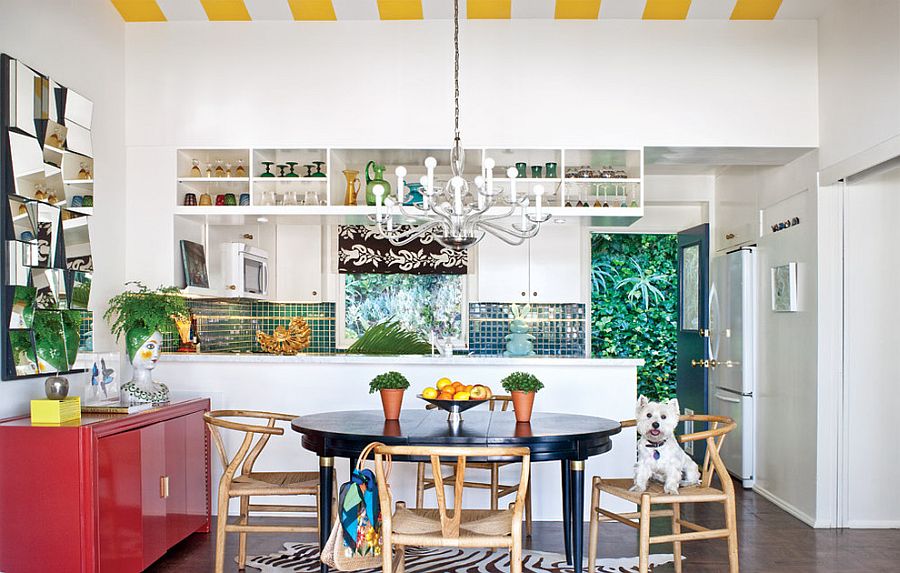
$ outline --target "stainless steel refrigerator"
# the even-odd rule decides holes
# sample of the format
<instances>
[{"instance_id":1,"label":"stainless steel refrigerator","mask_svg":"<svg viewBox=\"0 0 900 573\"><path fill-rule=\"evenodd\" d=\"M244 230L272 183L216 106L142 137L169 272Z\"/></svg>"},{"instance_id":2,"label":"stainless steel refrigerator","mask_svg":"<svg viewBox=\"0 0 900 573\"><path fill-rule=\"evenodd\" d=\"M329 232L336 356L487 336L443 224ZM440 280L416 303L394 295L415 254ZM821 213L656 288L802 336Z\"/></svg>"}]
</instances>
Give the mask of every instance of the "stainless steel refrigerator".
<instances>
[{"instance_id":1,"label":"stainless steel refrigerator","mask_svg":"<svg viewBox=\"0 0 900 573\"><path fill-rule=\"evenodd\" d=\"M754 394L756 387L757 313L758 290L757 285L756 251L750 246L714 258L711 262L711 280L709 300L710 325L709 334L709 354L712 366L709 372L709 406L712 414L728 416L736 421L738 427L725 439L722 449L722 458L729 472L743 483L745 489L753 486L755 475L755 419Z\"/></svg>"}]
</instances>

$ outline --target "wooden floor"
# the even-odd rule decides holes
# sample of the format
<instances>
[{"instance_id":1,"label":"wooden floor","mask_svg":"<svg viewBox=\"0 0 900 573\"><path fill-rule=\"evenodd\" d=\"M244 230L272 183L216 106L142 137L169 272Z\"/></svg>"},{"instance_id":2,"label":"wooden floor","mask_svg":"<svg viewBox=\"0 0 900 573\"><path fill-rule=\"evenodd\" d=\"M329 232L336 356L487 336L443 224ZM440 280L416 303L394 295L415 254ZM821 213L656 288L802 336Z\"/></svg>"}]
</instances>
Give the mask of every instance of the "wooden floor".
<instances>
[{"instance_id":1,"label":"wooden floor","mask_svg":"<svg viewBox=\"0 0 900 573\"><path fill-rule=\"evenodd\" d=\"M738 496L738 521L742 572L831 573L867 573L900 571L900 530L814 530L758 495L740 490ZM214 534L195 534L174 548L162 559L150 568L149 572L207 573L213 570ZM727 553L724 541L703 541L685 545L685 573L721 573L727 571ZM600 531L600 557L635 556L637 551L636 534L630 528L617 524L604 524ZM561 534L561 524L557 522L535 522L533 539L526 541L526 547L560 553L564 552ZM249 554L254 555L277 551L288 541L314 541L314 535L289 536L260 534L248 536ZM226 571L238 571L232 560L237 553L237 534L229 534L227 547ZM721 510L709 508L705 513L685 514L690 520L721 519ZM654 545L653 552L669 551L666 547ZM673 571L670 565L656 571Z\"/></svg>"}]
</instances>

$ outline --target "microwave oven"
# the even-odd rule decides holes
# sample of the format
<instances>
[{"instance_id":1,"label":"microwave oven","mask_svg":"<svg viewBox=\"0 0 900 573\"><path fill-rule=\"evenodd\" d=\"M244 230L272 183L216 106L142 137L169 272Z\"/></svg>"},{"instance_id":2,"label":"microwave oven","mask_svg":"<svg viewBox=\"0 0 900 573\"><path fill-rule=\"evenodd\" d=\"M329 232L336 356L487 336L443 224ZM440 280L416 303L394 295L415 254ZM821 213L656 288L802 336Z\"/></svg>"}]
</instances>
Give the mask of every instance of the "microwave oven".
<instances>
[{"instance_id":1,"label":"microwave oven","mask_svg":"<svg viewBox=\"0 0 900 573\"><path fill-rule=\"evenodd\" d=\"M269 277L268 258L266 251L240 242L231 242L222 244L224 285L226 296L232 297L261 299L268 296Z\"/></svg>"}]
</instances>

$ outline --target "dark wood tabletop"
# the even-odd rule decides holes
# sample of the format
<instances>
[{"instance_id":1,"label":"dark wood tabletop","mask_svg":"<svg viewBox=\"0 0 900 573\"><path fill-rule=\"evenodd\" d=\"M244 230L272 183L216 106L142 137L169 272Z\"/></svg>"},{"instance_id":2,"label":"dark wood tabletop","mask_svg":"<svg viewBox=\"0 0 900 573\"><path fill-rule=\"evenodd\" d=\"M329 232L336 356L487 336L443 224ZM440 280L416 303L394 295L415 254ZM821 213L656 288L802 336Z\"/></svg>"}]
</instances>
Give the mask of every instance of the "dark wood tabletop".
<instances>
[{"instance_id":1,"label":"dark wood tabletop","mask_svg":"<svg viewBox=\"0 0 900 573\"><path fill-rule=\"evenodd\" d=\"M292 421L292 428L303 435L302 443L305 448L322 456L355 458L368 443L377 441L390 445L481 446L526 446L531 449L533 461L569 460L582 460L607 452L611 447L610 437L622 431L619 423L608 419L579 415L551 413L534 413L530 423L517 424L513 412L471 410L464 413L462 422L457 426L450 425L443 410L403 410L399 421L385 421L382 410L331 412L302 416Z\"/></svg>"}]
</instances>

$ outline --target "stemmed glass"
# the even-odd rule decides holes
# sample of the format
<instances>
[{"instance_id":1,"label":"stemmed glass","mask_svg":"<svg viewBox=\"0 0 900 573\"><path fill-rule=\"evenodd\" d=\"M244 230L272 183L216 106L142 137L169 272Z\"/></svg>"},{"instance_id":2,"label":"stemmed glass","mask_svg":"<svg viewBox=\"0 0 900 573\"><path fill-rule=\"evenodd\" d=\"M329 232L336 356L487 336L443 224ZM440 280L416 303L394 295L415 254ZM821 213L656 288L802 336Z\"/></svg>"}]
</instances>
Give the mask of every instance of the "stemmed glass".
<instances>
[{"instance_id":1,"label":"stemmed glass","mask_svg":"<svg viewBox=\"0 0 900 573\"><path fill-rule=\"evenodd\" d=\"M310 176L317 177L326 177L326 174L322 172L322 166L326 163L323 161L313 161L313 165L314 163L316 167L316 173L315 173Z\"/></svg>"},{"instance_id":2,"label":"stemmed glass","mask_svg":"<svg viewBox=\"0 0 900 573\"><path fill-rule=\"evenodd\" d=\"M232 175L232 165L229 161L225 164L226 166L226 177L231 179Z\"/></svg>"},{"instance_id":3,"label":"stemmed glass","mask_svg":"<svg viewBox=\"0 0 900 573\"><path fill-rule=\"evenodd\" d=\"M225 177L225 171L222 165L224 160L218 159L214 161L216 162L215 172L215 176L218 177Z\"/></svg>"},{"instance_id":4,"label":"stemmed glass","mask_svg":"<svg viewBox=\"0 0 900 573\"><path fill-rule=\"evenodd\" d=\"M311 177L312 175L312 170L314 166L313 164L305 164L304 167L306 168L307 172L305 176L306 177Z\"/></svg>"},{"instance_id":5,"label":"stemmed glass","mask_svg":"<svg viewBox=\"0 0 900 573\"><path fill-rule=\"evenodd\" d=\"M196 178L201 177L200 162L198 159L193 159L192 162L191 172L191 176ZM83 162L81 165L81 170L79 173L79 177L81 177L82 172L85 172L85 165Z\"/></svg>"},{"instance_id":6,"label":"stemmed glass","mask_svg":"<svg viewBox=\"0 0 900 573\"><path fill-rule=\"evenodd\" d=\"M285 164L277 164L276 167L280 170L279 177L285 177L285 170L288 166Z\"/></svg>"},{"instance_id":7,"label":"stemmed glass","mask_svg":"<svg viewBox=\"0 0 900 573\"><path fill-rule=\"evenodd\" d=\"M285 163L290 167L290 172L285 176L290 177L300 177L298 176L300 175L295 172L295 166L298 165L298 162L293 161L289 161Z\"/></svg>"},{"instance_id":8,"label":"stemmed glass","mask_svg":"<svg viewBox=\"0 0 900 573\"><path fill-rule=\"evenodd\" d=\"M237 165L235 173L236 177L246 177L246 171L243 165L243 161L242 159L238 159L237 161Z\"/></svg>"},{"instance_id":9,"label":"stemmed glass","mask_svg":"<svg viewBox=\"0 0 900 573\"><path fill-rule=\"evenodd\" d=\"M270 171L271 166L275 163L271 161L262 161L261 164L265 166L266 171L259 176L262 177L275 177L275 174Z\"/></svg>"}]
</instances>

